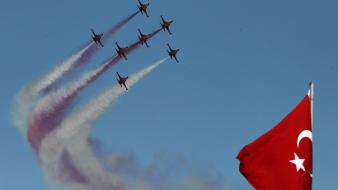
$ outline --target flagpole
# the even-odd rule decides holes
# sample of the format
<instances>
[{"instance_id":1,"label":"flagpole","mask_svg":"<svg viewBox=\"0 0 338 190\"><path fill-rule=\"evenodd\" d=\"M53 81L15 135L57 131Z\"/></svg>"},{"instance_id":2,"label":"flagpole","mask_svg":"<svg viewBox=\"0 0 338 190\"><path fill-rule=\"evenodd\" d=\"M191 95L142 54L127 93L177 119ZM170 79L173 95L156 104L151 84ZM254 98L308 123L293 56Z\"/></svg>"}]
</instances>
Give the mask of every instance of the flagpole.
<instances>
[{"instance_id":1,"label":"flagpole","mask_svg":"<svg viewBox=\"0 0 338 190\"><path fill-rule=\"evenodd\" d=\"M310 94L309 92L310 101L311 117L311 128L313 128L313 111L314 95L314 83L312 80L310 83Z\"/></svg>"}]
</instances>

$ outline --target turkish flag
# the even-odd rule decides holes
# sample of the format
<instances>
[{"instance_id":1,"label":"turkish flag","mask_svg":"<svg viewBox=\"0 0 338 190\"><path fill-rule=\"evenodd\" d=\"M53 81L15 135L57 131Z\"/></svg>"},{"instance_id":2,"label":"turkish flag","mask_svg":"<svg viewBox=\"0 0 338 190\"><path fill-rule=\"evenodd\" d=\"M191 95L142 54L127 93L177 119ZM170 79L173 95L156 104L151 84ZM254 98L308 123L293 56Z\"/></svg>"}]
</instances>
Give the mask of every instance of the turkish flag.
<instances>
[{"instance_id":1,"label":"turkish flag","mask_svg":"<svg viewBox=\"0 0 338 190\"><path fill-rule=\"evenodd\" d=\"M311 116L310 99L307 95L279 124L265 134L243 148L237 157L240 161L240 171L255 189L260 190L311 190L312 186L312 137Z\"/></svg>"}]
</instances>

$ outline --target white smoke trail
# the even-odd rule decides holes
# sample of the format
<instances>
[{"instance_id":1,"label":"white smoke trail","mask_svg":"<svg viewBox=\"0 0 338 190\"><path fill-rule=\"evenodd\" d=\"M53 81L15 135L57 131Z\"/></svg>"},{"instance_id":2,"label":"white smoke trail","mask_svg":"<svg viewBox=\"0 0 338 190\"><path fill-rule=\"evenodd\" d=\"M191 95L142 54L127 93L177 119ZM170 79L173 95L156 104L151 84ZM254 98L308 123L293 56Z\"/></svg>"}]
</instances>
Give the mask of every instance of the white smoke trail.
<instances>
[{"instance_id":1,"label":"white smoke trail","mask_svg":"<svg viewBox=\"0 0 338 190\"><path fill-rule=\"evenodd\" d=\"M76 165L89 180L88 187L95 189L119 189L119 184L126 184L123 178L110 172L105 171L95 157L88 144L87 139L94 122L122 95L125 93L125 89L120 87L119 85L115 85L114 87L108 90L79 109L64 120L59 127L45 138L41 145L40 154L39 156L45 172L50 176L57 179L61 172L60 167L60 159L64 150L70 150L68 151ZM167 57L149 66L133 75L126 81L126 86L131 87L162 63L168 59ZM128 185L136 186L141 184L134 184L128 183ZM147 186L146 184L142 184L143 186ZM73 184L78 186L80 184Z\"/></svg>"},{"instance_id":2,"label":"white smoke trail","mask_svg":"<svg viewBox=\"0 0 338 190\"><path fill-rule=\"evenodd\" d=\"M58 80L67 72L73 68L76 63L81 57L94 43L89 43L88 45L78 52L69 58L50 72L31 84L27 86L17 94L15 98L14 103L12 110L12 119L15 127L21 132L25 138L27 133L27 128L28 118L31 111L36 101L35 100L41 91L47 88Z\"/></svg>"},{"instance_id":3,"label":"white smoke trail","mask_svg":"<svg viewBox=\"0 0 338 190\"><path fill-rule=\"evenodd\" d=\"M110 59L107 62L96 69L85 74L79 79L76 80L68 83L68 84L63 86L41 98L38 103L35 109L34 113L39 111L50 112L50 113L56 111L56 106L61 104L64 101L72 96L82 88L86 86L90 81L105 69L112 59L117 58L115 57Z\"/></svg>"},{"instance_id":4,"label":"white smoke trail","mask_svg":"<svg viewBox=\"0 0 338 190\"><path fill-rule=\"evenodd\" d=\"M30 113L33 108L35 101L33 97L24 96L26 95L21 91L15 97L13 107L11 111L11 114L14 125L21 133L24 137L28 137L26 136L27 132L27 126L28 120Z\"/></svg>"},{"instance_id":5,"label":"white smoke trail","mask_svg":"<svg viewBox=\"0 0 338 190\"><path fill-rule=\"evenodd\" d=\"M118 85L115 86L98 97L87 104L77 112L64 120L62 123L62 127L64 131L62 134L68 137L74 135L73 129L86 124L91 124L97 120L111 105L113 103L122 95L126 92L124 88L122 88ZM167 57L153 64L131 76L127 81L126 84L129 87L131 87L148 74L162 63L166 61L169 58ZM65 137L60 137L63 138Z\"/></svg>"},{"instance_id":6,"label":"white smoke trail","mask_svg":"<svg viewBox=\"0 0 338 190\"><path fill-rule=\"evenodd\" d=\"M45 75L32 84L30 84L27 88L25 92L29 97L33 96L37 96L41 91L47 88L58 80L67 72L71 70L82 56L93 44L93 42L91 42L85 47L69 58L61 64Z\"/></svg>"},{"instance_id":7,"label":"white smoke trail","mask_svg":"<svg viewBox=\"0 0 338 190\"><path fill-rule=\"evenodd\" d=\"M65 61L56 67L51 71L30 84L21 90L21 92L16 95L13 107L12 114L12 118L15 126L26 138L27 126L27 121L31 110L36 102L35 100L41 92L51 87L57 81L68 72L74 68L79 62L83 64L89 60L95 53L97 49L94 42L89 42L86 46L70 57ZM106 35L103 40L110 37L118 30L126 24L139 13L139 10L124 19L108 30Z\"/></svg>"}]
</instances>

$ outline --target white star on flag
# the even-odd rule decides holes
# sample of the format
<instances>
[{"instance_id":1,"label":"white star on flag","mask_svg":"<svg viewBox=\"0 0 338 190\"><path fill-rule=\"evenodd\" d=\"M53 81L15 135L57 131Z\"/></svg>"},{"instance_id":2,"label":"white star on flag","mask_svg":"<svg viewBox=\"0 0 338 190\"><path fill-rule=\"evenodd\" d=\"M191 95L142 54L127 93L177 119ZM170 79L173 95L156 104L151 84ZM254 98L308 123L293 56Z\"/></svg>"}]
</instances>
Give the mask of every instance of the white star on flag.
<instances>
[{"instance_id":1,"label":"white star on flag","mask_svg":"<svg viewBox=\"0 0 338 190\"><path fill-rule=\"evenodd\" d=\"M293 160L288 161L296 165L297 172L301 169L304 171L306 171L303 164L305 159L299 159L298 155L295 153L294 152L295 159Z\"/></svg>"}]
</instances>

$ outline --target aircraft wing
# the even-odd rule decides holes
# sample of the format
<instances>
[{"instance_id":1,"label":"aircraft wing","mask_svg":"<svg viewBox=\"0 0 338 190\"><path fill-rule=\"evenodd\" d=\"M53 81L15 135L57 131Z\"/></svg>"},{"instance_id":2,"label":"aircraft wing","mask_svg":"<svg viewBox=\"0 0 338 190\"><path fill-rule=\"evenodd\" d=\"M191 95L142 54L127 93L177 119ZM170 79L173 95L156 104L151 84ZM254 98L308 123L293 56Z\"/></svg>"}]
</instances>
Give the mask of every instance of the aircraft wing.
<instances>
[{"instance_id":1,"label":"aircraft wing","mask_svg":"<svg viewBox=\"0 0 338 190\"><path fill-rule=\"evenodd\" d=\"M127 91L128 89L128 88L124 82L123 85L126 89Z\"/></svg>"},{"instance_id":2,"label":"aircraft wing","mask_svg":"<svg viewBox=\"0 0 338 190\"><path fill-rule=\"evenodd\" d=\"M179 62L176 56L174 56L175 59L178 64Z\"/></svg>"},{"instance_id":3,"label":"aircraft wing","mask_svg":"<svg viewBox=\"0 0 338 190\"><path fill-rule=\"evenodd\" d=\"M170 28L168 26L167 30L170 35L172 34Z\"/></svg>"},{"instance_id":4,"label":"aircraft wing","mask_svg":"<svg viewBox=\"0 0 338 190\"><path fill-rule=\"evenodd\" d=\"M125 53L122 54L126 61L127 59L128 61L127 55L126 57Z\"/></svg>"}]
</instances>

